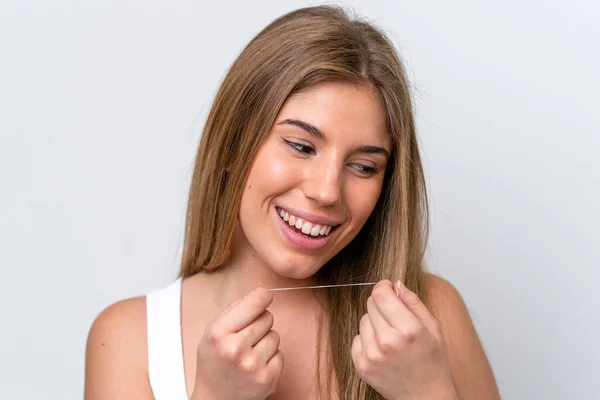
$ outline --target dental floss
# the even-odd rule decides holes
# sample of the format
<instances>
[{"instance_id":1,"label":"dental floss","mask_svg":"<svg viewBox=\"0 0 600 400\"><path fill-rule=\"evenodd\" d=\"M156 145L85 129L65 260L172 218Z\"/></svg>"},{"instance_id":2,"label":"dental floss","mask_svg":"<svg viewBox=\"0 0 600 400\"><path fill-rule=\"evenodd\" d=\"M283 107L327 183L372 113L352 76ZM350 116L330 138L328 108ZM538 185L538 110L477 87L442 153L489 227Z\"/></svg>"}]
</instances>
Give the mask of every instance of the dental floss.
<instances>
[{"instance_id":1,"label":"dental floss","mask_svg":"<svg viewBox=\"0 0 600 400\"><path fill-rule=\"evenodd\" d=\"M268 289L271 291L286 291L290 290L309 289L331 288L336 287L359 286L375 285L378 283L376 282L372 282L368 283L362 283L346 284L328 285L310 286L298 287L276 288Z\"/></svg>"}]
</instances>

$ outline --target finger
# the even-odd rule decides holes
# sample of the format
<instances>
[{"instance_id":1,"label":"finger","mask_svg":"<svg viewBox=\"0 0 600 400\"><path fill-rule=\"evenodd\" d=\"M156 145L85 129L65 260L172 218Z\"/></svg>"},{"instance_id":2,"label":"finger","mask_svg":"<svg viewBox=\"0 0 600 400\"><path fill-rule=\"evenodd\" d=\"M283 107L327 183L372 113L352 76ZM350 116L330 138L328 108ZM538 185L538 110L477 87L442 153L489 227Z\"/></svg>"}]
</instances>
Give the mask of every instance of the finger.
<instances>
[{"instance_id":1,"label":"finger","mask_svg":"<svg viewBox=\"0 0 600 400\"><path fill-rule=\"evenodd\" d=\"M414 314L426 329L433 333L438 331L438 324L437 322L431 313L416 294L408 289L406 286L399 281L394 284L398 296L406 307Z\"/></svg>"},{"instance_id":2,"label":"finger","mask_svg":"<svg viewBox=\"0 0 600 400\"><path fill-rule=\"evenodd\" d=\"M373 339L378 339L377 341L379 344L381 338L389 334L390 330L392 330L392 326L388 323L376 306L372 296L367 299L367 306L368 314L366 314L370 323L368 326L372 332Z\"/></svg>"},{"instance_id":3,"label":"finger","mask_svg":"<svg viewBox=\"0 0 600 400\"><path fill-rule=\"evenodd\" d=\"M361 348L363 351L369 347L367 346L372 346L375 341L375 334L369 314L364 314L360 321L359 330L360 335L359 335L361 342Z\"/></svg>"},{"instance_id":4,"label":"finger","mask_svg":"<svg viewBox=\"0 0 600 400\"><path fill-rule=\"evenodd\" d=\"M267 364L267 368L270 374L274 374L274 379L275 383L278 380L284 365L284 359L283 354L281 350L277 350L275 354L268 360Z\"/></svg>"},{"instance_id":5,"label":"finger","mask_svg":"<svg viewBox=\"0 0 600 400\"><path fill-rule=\"evenodd\" d=\"M240 337L242 342L245 346L252 347L264 337L269 331L273 325L273 315L268 311L264 311L263 313L247 326L241 330L236 334Z\"/></svg>"},{"instance_id":6,"label":"finger","mask_svg":"<svg viewBox=\"0 0 600 400\"><path fill-rule=\"evenodd\" d=\"M371 297L373 301L372 306L373 314L377 316L377 313L386 321L388 325L399 331L407 327L413 327L421 324L419 320L413 313L396 294L395 289L390 281L383 281L374 287ZM379 328L383 324L374 324L377 333ZM371 308L368 313L371 314Z\"/></svg>"},{"instance_id":7,"label":"finger","mask_svg":"<svg viewBox=\"0 0 600 400\"><path fill-rule=\"evenodd\" d=\"M243 297L241 301L224 313L220 319L219 322L224 328L231 332L238 332L247 326L263 313L273 300L273 295L268 289L262 288L256 288Z\"/></svg>"},{"instance_id":8,"label":"finger","mask_svg":"<svg viewBox=\"0 0 600 400\"><path fill-rule=\"evenodd\" d=\"M385 353L385 349L382 345L381 335L376 331L372 322L372 315L368 313L363 318L361 321L361 341L363 356L370 364L381 362L384 351ZM386 329L389 334L393 329L387 325ZM388 333L385 337L391 337Z\"/></svg>"},{"instance_id":9,"label":"finger","mask_svg":"<svg viewBox=\"0 0 600 400\"><path fill-rule=\"evenodd\" d=\"M355 336L352 343L351 350L351 354L355 367L358 369L361 364L360 365L363 350L362 345L362 341L360 333L359 335Z\"/></svg>"},{"instance_id":10,"label":"finger","mask_svg":"<svg viewBox=\"0 0 600 400\"><path fill-rule=\"evenodd\" d=\"M275 354L278 350L280 342L280 335L275 331L271 330L259 340L253 348L253 352L255 352L258 360L262 363L267 363Z\"/></svg>"},{"instance_id":11,"label":"finger","mask_svg":"<svg viewBox=\"0 0 600 400\"><path fill-rule=\"evenodd\" d=\"M227 313L233 308L235 307L242 301L243 297L240 298L236 299L229 303L229 305L220 313L223 314L223 315Z\"/></svg>"}]
</instances>

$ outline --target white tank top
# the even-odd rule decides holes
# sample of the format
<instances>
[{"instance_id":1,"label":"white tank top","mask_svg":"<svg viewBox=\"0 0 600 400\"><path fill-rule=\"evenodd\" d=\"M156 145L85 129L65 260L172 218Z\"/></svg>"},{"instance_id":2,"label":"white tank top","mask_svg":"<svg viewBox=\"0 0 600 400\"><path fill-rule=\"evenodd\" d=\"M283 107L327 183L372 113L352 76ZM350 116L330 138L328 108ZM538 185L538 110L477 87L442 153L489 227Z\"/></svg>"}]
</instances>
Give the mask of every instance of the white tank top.
<instances>
[{"instance_id":1,"label":"white tank top","mask_svg":"<svg viewBox=\"0 0 600 400\"><path fill-rule=\"evenodd\" d=\"M181 277L174 282L163 288L153 291L146 296L147 320L148 363L149 381L156 400L188 400L184 370L183 352L181 330Z\"/></svg>"}]
</instances>

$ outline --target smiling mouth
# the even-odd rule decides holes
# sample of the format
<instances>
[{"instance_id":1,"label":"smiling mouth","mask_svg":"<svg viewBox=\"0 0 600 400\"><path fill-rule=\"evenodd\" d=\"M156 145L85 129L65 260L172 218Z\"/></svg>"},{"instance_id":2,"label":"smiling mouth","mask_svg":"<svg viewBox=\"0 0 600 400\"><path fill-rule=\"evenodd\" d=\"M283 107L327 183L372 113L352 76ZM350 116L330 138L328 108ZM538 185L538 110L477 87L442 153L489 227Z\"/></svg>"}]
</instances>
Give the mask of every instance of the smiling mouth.
<instances>
[{"instance_id":1,"label":"smiling mouth","mask_svg":"<svg viewBox=\"0 0 600 400\"><path fill-rule=\"evenodd\" d=\"M284 209L279 207L275 207L279 216L286 225L296 233L311 239L316 239L323 238L329 235L333 231L340 225L333 226L321 224L317 224L291 214Z\"/></svg>"}]
</instances>

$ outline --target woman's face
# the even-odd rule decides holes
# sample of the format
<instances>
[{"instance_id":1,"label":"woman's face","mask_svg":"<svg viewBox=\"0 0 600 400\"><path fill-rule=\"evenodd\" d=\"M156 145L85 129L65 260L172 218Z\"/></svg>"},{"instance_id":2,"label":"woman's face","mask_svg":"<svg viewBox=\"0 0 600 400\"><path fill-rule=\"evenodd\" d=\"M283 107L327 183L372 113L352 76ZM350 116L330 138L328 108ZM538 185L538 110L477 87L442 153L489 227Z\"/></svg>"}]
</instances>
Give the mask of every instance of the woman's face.
<instances>
[{"instance_id":1,"label":"woman's face","mask_svg":"<svg viewBox=\"0 0 600 400\"><path fill-rule=\"evenodd\" d=\"M243 192L239 217L239 229L236 249L251 253L253 257L257 257L276 273L286 278L303 279L311 276L355 237L373 210L380 195L385 171L391 149L391 140L386 129L384 108L369 88L336 82L320 84L293 95L285 103L264 143L258 151Z\"/></svg>"}]
</instances>

